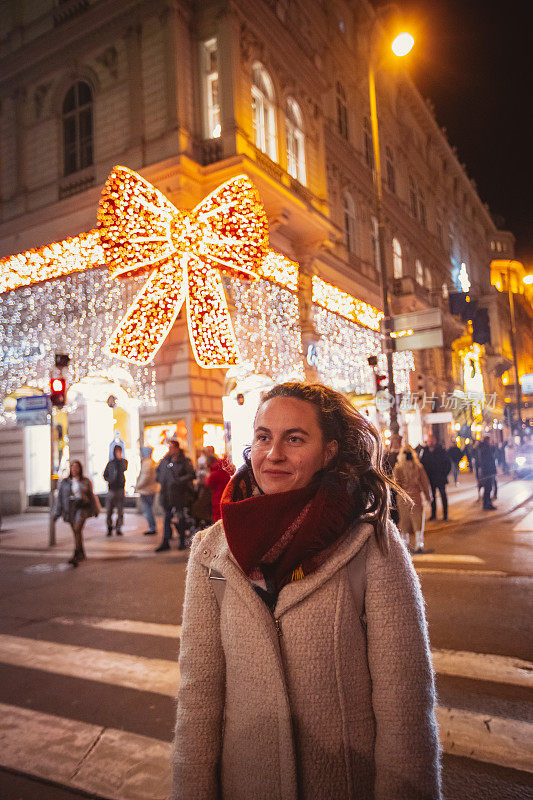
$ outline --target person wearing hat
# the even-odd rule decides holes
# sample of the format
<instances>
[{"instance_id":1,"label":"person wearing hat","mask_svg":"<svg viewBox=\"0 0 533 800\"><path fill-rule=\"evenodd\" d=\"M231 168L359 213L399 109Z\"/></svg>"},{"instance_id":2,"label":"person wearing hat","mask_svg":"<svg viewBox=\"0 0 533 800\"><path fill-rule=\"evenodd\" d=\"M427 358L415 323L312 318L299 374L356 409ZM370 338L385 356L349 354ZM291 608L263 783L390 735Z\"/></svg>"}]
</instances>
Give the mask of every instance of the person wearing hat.
<instances>
[{"instance_id":1,"label":"person wearing hat","mask_svg":"<svg viewBox=\"0 0 533 800\"><path fill-rule=\"evenodd\" d=\"M142 511L148 523L148 530L145 531L144 535L156 535L156 521L154 516L153 507L155 497L159 489L159 485L156 479L156 465L152 458L153 448L148 446L143 446L141 449L141 463L140 472L136 482L136 491L139 492L142 506Z\"/></svg>"},{"instance_id":2,"label":"person wearing hat","mask_svg":"<svg viewBox=\"0 0 533 800\"><path fill-rule=\"evenodd\" d=\"M193 482L195 478L195 472L191 461L182 450L177 437L173 436L170 440L168 453L159 463L156 470L156 479L160 486L160 498L164 511L164 527L163 540L155 552L162 552L170 549L170 540L172 536L172 529L171 525L174 513L178 514L177 527L179 535L179 549L185 549L185 531L186 527L184 513L186 508L191 506L194 496Z\"/></svg>"}]
</instances>

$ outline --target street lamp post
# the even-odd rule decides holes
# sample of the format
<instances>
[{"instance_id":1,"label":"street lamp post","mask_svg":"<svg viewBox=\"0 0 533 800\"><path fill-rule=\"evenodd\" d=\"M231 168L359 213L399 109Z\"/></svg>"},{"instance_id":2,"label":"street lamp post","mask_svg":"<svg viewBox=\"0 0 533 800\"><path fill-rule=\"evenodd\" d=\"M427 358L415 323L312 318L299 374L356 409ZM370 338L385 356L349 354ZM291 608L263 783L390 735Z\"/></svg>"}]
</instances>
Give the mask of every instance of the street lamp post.
<instances>
[{"instance_id":1,"label":"street lamp post","mask_svg":"<svg viewBox=\"0 0 533 800\"><path fill-rule=\"evenodd\" d=\"M514 298L511 283L511 262L508 262L507 269L508 296L510 315L510 335L514 369L516 404L520 439L522 440L523 433L522 424L521 401L521 390L518 368L516 340L516 324L514 302Z\"/></svg>"},{"instance_id":2,"label":"street lamp post","mask_svg":"<svg viewBox=\"0 0 533 800\"><path fill-rule=\"evenodd\" d=\"M377 259L380 278L384 319L384 344L387 363L388 383L388 390L391 396L390 419L390 428L392 436L399 433L398 412L394 379L393 362L394 343L391 334L391 325L389 287L387 269L385 227L383 209L383 201L378 119L375 80L374 53L372 49L369 58L368 79L374 163L373 176L378 235ZM394 54L400 57L407 55L414 43L413 37L407 33L401 33L394 40L392 47Z\"/></svg>"}]
</instances>

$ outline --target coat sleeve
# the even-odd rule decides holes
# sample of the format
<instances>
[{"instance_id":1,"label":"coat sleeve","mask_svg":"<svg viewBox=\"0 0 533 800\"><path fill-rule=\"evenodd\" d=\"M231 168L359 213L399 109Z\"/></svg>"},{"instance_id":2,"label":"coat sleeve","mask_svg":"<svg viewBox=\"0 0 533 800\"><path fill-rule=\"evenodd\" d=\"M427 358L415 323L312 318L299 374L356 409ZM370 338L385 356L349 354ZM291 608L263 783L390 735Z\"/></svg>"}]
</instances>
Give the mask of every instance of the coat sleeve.
<instances>
[{"instance_id":1,"label":"coat sleeve","mask_svg":"<svg viewBox=\"0 0 533 800\"><path fill-rule=\"evenodd\" d=\"M372 683L372 701L376 725L375 756L376 781L374 800L440 800L440 750L435 710L434 678L422 595L418 579L409 556L398 535L396 527L389 523L389 552L383 556L372 536L367 561L367 582L366 599L368 660Z\"/></svg>"},{"instance_id":2,"label":"coat sleeve","mask_svg":"<svg viewBox=\"0 0 533 800\"><path fill-rule=\"evenodd\" d=\"M217 800L219 796L219 766L222 739L223 713L225 698L225 663L220 634L220 614L216 599L207 576L207 570L198 560L202 545L201 537L197 535L194 539L190 554L186 582L179 664L181 681L178 696L174 745L172 758L173 768L173 782L171 800Z\"/></svg>"}]
</instances>

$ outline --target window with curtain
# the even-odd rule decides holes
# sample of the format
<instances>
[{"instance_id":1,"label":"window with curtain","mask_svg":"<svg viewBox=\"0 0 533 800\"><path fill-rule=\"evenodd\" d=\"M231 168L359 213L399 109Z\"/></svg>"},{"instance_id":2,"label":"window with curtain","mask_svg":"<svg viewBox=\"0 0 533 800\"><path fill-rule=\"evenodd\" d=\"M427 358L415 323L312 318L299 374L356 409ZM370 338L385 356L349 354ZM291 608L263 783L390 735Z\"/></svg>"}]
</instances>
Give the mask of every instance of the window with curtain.
<instances>
[{"instance_id":1,"label":"window with curtain","mask_svg":"<svg viewBox=\"0 0 533 800\"><path fill-rule=\"evenodd\" d=\"M393 272L394 278L401 278L403 273L402 258L402 249L400 243L397 238L394 238L392 243L393 249Z\"/></svg>"},{"instance_id":2,"label":"window with curtain","mask_svg":"<svg viewBox=\"0 0 533 800\"><path fill-rule=\"evenodd\" d=\"M286 131L287 153L287 170L290 175L298 180L301 184L305 184L306 180L305 161L305 142L303 130L303 121L301 112L299 106L293 98L288 98L286 105Z\"/></svg>"},{"instance_id":3,"label":"window with curtain","mask_svg":"<svg viewBox=\"0 0 533 800\"><path fill-rule=\"evenodd\" d=\"M396 192L396 178L392 152L390 148L386 146L386 179L387 185L390 191L394 193Z\"/></svg>"},{"instance_id":4,"label":"window with curtain","mask_svg":"<svg viewBox=\"0 0 533 800\"><path fill-rule=\"evenodd\" d=\"M374 162L373 143L371 127L369 120L365 116L363 124L364 155L366 164L370 169L374 169Z\"/></svg>"},{"instance_id":5,"label":"window with curtain","mask_svg":"<svg viewBox=\"0 0 533 800\"><path fill-rule=\"evenodd\" d=\"M349 134L348 121L347 104L346 93L343 86L340 82L336 82L336 95L337 117L337 126L339 134L344 138L348 140Z\"/></svg>"},{"instance_id":6,"label":"window with curtain","mask_svg":"<svg viewBox=\"0 0 533 800\"><path fill-rule=\"evenodd\" d=\"M205 112L205 134L206 138L219 138L221 134L220 107L219 98L219 80L217 46L217 39L213 38L204 42L202 46L204 106Z\"/></svg>"},{"instance_id":7,"label":"window with curtain","mask_svg":"<svg viewBox=\"0 0 533 800\"><path fill-rule=\"evenodd\" d=\"M423 287L424 283L424 272L423 267L421 261L417 258L415 261L415 274L416 282Z\"/></svg>"},{"instance_id":8,"label":"window with curtain","mask_svg":"<svg viewBox=\"0 0 533 800\"><path fill-rule=\"evenodd\" d=\"M352 196L346 192L343 197L344 226L345 230L346 246L349 253L355 253L356 249L356 227L355 206Z\"/></svg>"},{"instance_id":9,"label":"window with curtain","mask_svg":"<svg viewBox=\"0 0 533 800\"><path fill-rule=\"evenodd\" d=\"M273 85L270 76L261 64L256 64L253 69L252 82L252 114L254 141L255 145L272 159L277 160L276 127Z\"/></svg>"},{"instance_id":10,"label":"window with curtain","mask_svg":"<svg viewBox=\"0 0 533 800\"><path fill-rule=\"evenodd\" d=\"M69 175L93 165L93 97L91 87L85 81L78 81L67 90L62 107L63 148L64 176Z\"/></svg>"}]
</instances>

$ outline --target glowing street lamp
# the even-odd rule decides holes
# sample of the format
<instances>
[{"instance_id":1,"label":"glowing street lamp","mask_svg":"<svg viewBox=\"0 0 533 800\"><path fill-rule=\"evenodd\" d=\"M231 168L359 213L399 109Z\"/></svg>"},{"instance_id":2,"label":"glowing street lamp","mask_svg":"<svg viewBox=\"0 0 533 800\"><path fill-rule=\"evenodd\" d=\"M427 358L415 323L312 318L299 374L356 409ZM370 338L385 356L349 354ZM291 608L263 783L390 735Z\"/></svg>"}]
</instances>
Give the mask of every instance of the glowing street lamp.
<instances>
[{"instance_id":1,"label":"glowing street lamp","mask_svg":"<svg viewBox=\"0 0 533 800\"><path fill-rule=\"evenodd\" d=\"M398 34L391 44L391 48L394 54L398 57L404 57L409 53L414 45L414 38L411 33L405 31Z\"/></svg>"},{"instance_id":2,"label":"glowing street lamp","mask_svg":"<svg viewBox=\"0 0 533 800\"><path fill-rule=\"evenodd\" d=\"M387 260L385 256L385 228L383 212L382 180L379 141L379 132L375 81L374 58L375 50L371 50L369 59L368 76L371 124L374 160L373 177L378 227L377 265L380 273L382 300L384 316L384 323L383 327L388 379L388 391L391 395L390 416L390 427L393 434L398 434L399 429L393 369L393 342L391 336L391 327L389 293L387 274ZM403 57L409 53L413 46L414 40L413 36L405 31L396 36L391 46L394 54L399 57Z\"/></svg>"},{"instance_id":3,"label":"glowing street lamp","mask_svg":"<svg viewBox=\"0 0 533 800\"><path fill-rule=\"evenodd\" d=\"M529 274L529 275L524 276L523 281L524 284L529 285L533 284L533 274Z\"/></svg>"}]
</instances>

